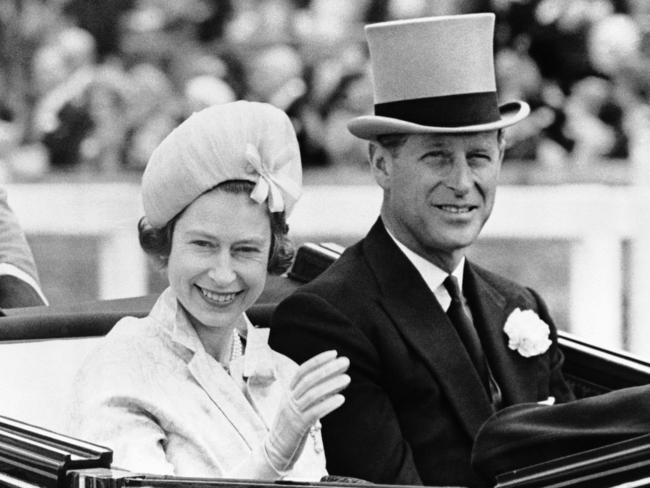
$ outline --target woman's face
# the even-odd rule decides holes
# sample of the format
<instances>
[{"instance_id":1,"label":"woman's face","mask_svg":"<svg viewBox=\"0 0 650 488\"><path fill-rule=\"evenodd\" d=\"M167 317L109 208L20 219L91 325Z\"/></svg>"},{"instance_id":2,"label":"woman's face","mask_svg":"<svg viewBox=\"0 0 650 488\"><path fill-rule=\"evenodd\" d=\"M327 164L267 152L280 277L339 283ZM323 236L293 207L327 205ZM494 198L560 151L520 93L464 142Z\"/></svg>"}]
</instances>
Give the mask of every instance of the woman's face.
<instances>
[{"instance_id":1,"label":"woman's face","mask_svg":"<svg viewBox=\"0 0 650 488\"><path fill-rule=\"evenodd\" d=\"M263 291L267 274L267 265L271 240L270 220L265 206L256 203L246 194L233 194L217 189L202 195L189 206L177 221L174 229L167 269L170 285L181 304L192 317L195 325L211 328L225 328L234 327L238 319L257 299Z\"/></svg>"}]
</instances>

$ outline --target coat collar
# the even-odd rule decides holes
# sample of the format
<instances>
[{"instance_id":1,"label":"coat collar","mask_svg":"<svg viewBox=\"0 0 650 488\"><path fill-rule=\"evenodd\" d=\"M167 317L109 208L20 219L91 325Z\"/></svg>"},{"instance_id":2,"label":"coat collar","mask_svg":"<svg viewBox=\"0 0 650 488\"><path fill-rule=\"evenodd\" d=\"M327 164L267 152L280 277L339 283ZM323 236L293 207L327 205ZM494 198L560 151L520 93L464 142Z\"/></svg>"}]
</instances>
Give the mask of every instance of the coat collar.
<instances>
[{"instance_id":1,"label":"coat collar","mask_svg":"<svg viewBox=\"0 0 650 488\"><path fill-rule=\"evenodd\" d=\"M268 329L256 329L245 315L244 319L247 325L247 346L243 356L232 361L230 365L230 375L215 358L208 354L182 308L178 304L175 294L168 288L162 293L149 315L159 323L174 348L185 360L190 374L252 449L263 439L274 416L278 398L270 398L282 393L282 389L276 387L276 363L274 354L268 345ZM248 393L249 401L244 392Z\"/></svg>"},{"instance_id":2,"label":"coat collar","mask_svg":"<svg viewBox=\"0 0 650 488\"><path fill-rule=\"evenodd\" d=\"M468 435L473 438L481 424L493 413L493 407L466 351L447 316L415 268L388 235L380 218L369 233L363 245L370 266L376 276L381 295L380 302L392 319L405 340L418 354L443 388ZM526 375L520 373L514 381L509 378L515 370L511 363L512 354L508 349L502 330L508 299L489 283L474 272L471 263L467 262L465 268L466 290L471 287L470 295L477 306L470 302L476 319L480 319L479 328L487 328L486 353L490 362L497 370L495 374L507 400L515 396L511 391L521 388L533 388L525 385ZM461 376L464 380L458 381Z\"/></svg>"}]
</instances>

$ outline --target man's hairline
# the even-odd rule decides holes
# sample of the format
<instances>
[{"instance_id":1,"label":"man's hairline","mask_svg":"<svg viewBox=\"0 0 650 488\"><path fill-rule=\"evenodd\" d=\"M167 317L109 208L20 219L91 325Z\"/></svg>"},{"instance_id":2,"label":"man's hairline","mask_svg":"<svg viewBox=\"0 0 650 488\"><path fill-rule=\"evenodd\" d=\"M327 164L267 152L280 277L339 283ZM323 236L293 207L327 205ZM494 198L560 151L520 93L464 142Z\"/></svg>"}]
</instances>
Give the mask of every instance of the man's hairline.
<instances>
[{"instance_id":1,"label":"man's hairline","mask_svg":"<svg viewBox=\"0 0 650 488\"><path fill-rule=\"evenodd\" d=\"M453 133L431 133L409 132L400 132L380 134L374 139L368 141L369 156L372 158L373 146L378 146L391 153L394 157L401 148L406 142L409 137L416 135L428 134L433 135L440 135L463 136L484 133L492 132L496 131L499 148L505 150L505 132L503 128L498 129L472 132L473 131ZM388 146L384 143L380 142L380 138L386 138L391 137L397 139L401 139L399 144Z\"/></svg>"}]
</instances>

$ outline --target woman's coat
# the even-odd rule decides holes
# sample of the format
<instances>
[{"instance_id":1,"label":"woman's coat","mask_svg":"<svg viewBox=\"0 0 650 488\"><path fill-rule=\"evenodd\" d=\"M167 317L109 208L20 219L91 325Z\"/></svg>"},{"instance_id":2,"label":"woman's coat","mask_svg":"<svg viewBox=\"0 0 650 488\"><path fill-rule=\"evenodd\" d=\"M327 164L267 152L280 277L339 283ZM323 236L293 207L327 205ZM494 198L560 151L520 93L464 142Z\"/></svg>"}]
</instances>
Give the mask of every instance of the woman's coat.
<instances>
[{"instance_id":1,"label":"woman's coat","mask_svg":"<svg viewBox=\"0 0 650 488\"><path fill-rule=\"evenodd\" d=\"M206 351L171 290L167 289L160 297L148 316L140 319L127 317L119 321L94 352L90 354L76 379L72 398L69 434L111 448L114 452L113 466L135 472L205 477L274 479L281 478L269 463L262 446L277 409L297 368L292 360L271 350L267 344L268 329L257 329L248 322L247 347L244 355L230 363L230 373ZM318 423L310 432L301 455L286 478L316 481L327 474Z\"/></svg>"}]
</instances>

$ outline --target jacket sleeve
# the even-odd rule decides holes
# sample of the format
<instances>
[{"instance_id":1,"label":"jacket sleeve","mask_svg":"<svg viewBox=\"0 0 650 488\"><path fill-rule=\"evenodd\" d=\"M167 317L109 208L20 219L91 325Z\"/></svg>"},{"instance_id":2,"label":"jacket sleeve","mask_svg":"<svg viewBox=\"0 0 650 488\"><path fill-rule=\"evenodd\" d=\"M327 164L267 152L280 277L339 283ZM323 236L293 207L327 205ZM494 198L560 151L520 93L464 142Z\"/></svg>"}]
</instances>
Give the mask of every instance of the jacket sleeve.
<instances>
[{"instance_id":1,"label":"jacket sleeve","mask_svg":"<svg viewBox=\"0 0 650 488\"><path fill-rule=\"evenodd\" d=\"M472 464L475 469L491 479L502 473L645 435L650 431L650 389L647 385L623 389L558 405L549 406L532 404L515 405L498 412L484 423L476 438L472 454Z\"/></svg>"},{"instance_id":2,"label":"jacket sleeve","mask_svg":"<svg viewBox=\"0 0 650 488\"><path fill-rule=\"evenodd\" d=\"M15 215L7 202L7 195L5 189L0 187L0 307L5 308L45 305L47 302L42 292L33 255L24 233Z\"/></svg>"},{"instance_id":3,"label":"jacket sleeve","mask_svg":"<svg viewBox=\"0 0 650 488\"><path fill-rule=\"evenodd\" d=\"M290 357L300 364L316 354L331 349L337 350L339 355L348 357L351 363L348 373L352 379L350 385L342 392L345 398L343 406L322 419L324 443L328 472L333 475L347 476L378 483L421 485L422 481L416 469L411 450L402 435L397 417L382 380L382 360L375 346L358 325L354 324L333 305L317 295L297 291L277 307L272 320L270 343L272 348Z\"/></svg>"},{"instance_id":4,"label":"jacket sleeve","mask_svg":"<svg viewBox=\"0 0 650 488\"><path fill-rule=\"evenodd\" d=\"M174 467L167 460L164 448L167 439L164 431L153 414L154 409L146 392L146 384L143 380L137 356L128 354L120 348L106 347L106 338L89 356L74 378L68 409L68 434L109 448L113 451L113 466L133 472L166 475L174 474ZM128 343L124 348L130 353L139 350Z\"/></svg>"}]
</instances>

